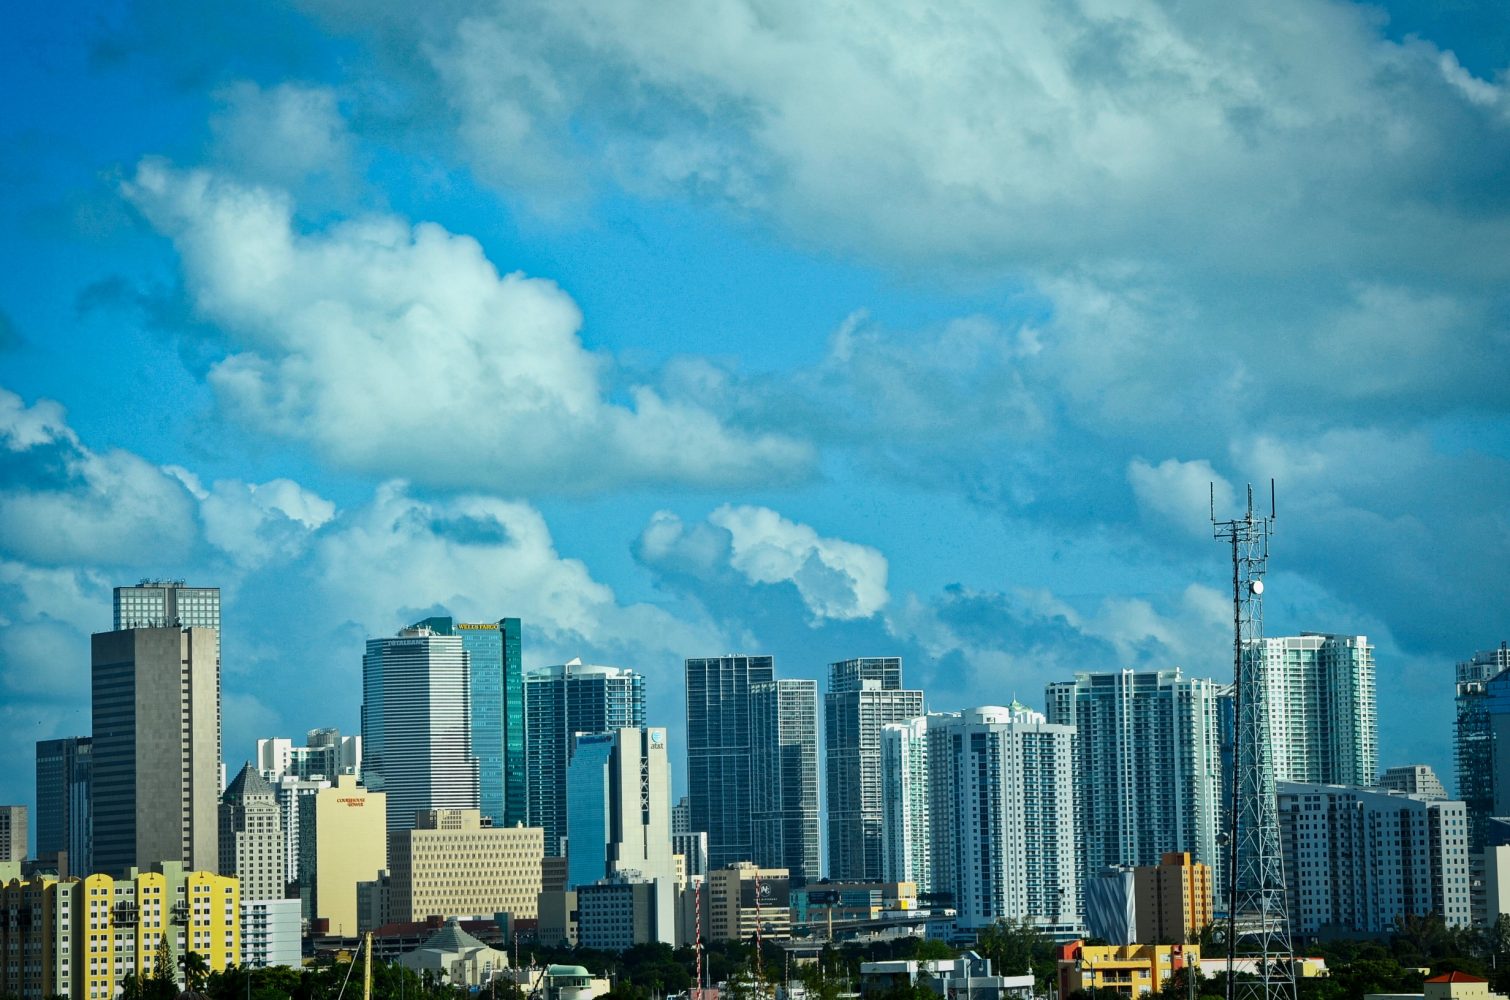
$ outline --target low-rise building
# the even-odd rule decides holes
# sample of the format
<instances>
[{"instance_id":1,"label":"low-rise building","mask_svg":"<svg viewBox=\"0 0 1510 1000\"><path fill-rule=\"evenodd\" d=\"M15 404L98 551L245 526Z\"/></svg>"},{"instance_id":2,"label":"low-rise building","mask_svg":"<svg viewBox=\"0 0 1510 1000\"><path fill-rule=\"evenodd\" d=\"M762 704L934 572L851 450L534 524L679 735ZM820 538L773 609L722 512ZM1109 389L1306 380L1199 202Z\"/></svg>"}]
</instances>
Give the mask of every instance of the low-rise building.
<instances>
[{"instance_id":1,"label":"low-rise building","mask_svg":"<svg viewBox=\"0 0 1510 1000\"><path fill-rule=\"evenodd\" d=\"M912 881L872 882L844 882L825 881L790 890L790 918L793 929L807 929L832 939L835 929L847 925L884 919L888 914L910 914L918 910L917 885Z\"/></svg>"},{"instance_id":2,"label":"low-rise building","mask_svg":"<svg viewBox=\"0 0 1510 1000\"><path fill-rule=\"evenodd\" d=\"M490 946L463 930L457 920L453 919L434 933L419 947L399 957L397 961L402 966L422 975L428 971L436 980L456 986L476 988L486 985L494 976L503 974L508 968L507 954Z\"/></svg>"},{"instance_id":3,"label":"low-rise building","mask_svg":"<svg viewBox=\"0 0 1510 1000\"><path fill-rule=\"evenodd\" d=\"M972 951L968 951L953 960L904 960L860 963L861 993L887 992L898 986L924 986L945 999L968 998L972 1000L1005 1000L1009 998L1028 1000L1034 995L1035 980L1031 972L1008 976L994 974L989 960Z\"/></svg>"},{"instance_id":4,"label":"low-rise building","mask_svg":"<svg viewBox=\"0 0 1510 1000\"><path fill-rule=\"evenodd\" d=\"M1172 974L1184 968L1199 966L1200 946L1192 944L1149 944L1088 946L1080 941L1073 941L1058 948L1058 983L1060 996L1067 997L1076 992L1110 990L1131 998L1158 993Z\"/></svg>"}]
</instances>

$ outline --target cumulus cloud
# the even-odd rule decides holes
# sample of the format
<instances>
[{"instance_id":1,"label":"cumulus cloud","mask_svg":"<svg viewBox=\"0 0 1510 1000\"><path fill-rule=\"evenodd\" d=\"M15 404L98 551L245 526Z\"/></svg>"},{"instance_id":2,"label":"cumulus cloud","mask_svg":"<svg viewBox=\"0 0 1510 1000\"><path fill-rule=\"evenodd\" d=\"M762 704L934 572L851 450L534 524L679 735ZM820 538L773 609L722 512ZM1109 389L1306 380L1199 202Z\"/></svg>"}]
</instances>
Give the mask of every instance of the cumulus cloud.
<instances>
[{"instance_id":1,"label":"cumulus cloud","mask_svg":"<svg viewBox=\"0 0 1510 1000\"><path fill-rule=\"evenodd\" d=\"M321 586L332 612L360 623L368 634L382 634L440 608L472 620L494 620L507 614L529 621L533 642L563 652L588 648L678 656L682 649L719 648L723 637L703 623L679 620L653 605L620 605L610 587L594 579L584 562L559 555L542 514L527 504L476 495L430 502L413 496L403 482L380 485L370 503L342 514L320 534L313 553Z\"/></svg>"},{"instance_id":2,"label":"cumulus cloud","mask_svg":"<svg viewBox=\"0 0 1510 1000\"><path fill-rule=\"evenodd\" d=\"M1486 189L1488 164L1502 162L1507 140L1498 85L1478 79L1425 41L1398 45L1383 38L1378 20L1362 7L1297 0L1225 10L1222 17L1148 1L1111 7L1044 3L920 12L902 4L783 9L739 2L714 5L535 3L436 12L418 27L391 5L364 5L332 16L386 29L389 45L429 64L463 142L481 171L501 184L559 186L559 178L591 176L606 163L615 182L648 192L687 191L765 214L805 234L895 259L1057 263L1148 252L1201 264L1301 270L1342 259L1383 261L1416 256L1422 237L1434 247L1439 274L1505 237L1504 214L1457 246L1460 201ZM1425 183L1445 197L1431 202L1408 196Z\"/></svg>"},{"instance_id":3,"label":"cumulus cloud","mask_svg":"<svg viewBox=\"0 0 1510 1000\"><path fill-rule=\"evenodd\" d=\"M309 442L325 457L349 468L382 473L398 471L431 484L584 493L614 486L662 483L697 488L799 480L811 473L811 449L790 438L734 430L695 402L665 397L647 385L628 386L628 405L609 401L608 361L585 350L577 334L583 317L570 297L552 282L515 273L500 275L475 241L428 223L412 226L394 217L368 217L307 234L293 228L289 199L265 189L242 186L202 171L183 172L146 160L125 192L180 251L190 295L202 317L220 325L240 350L212 366L208 380L225 406L248 425L276 436Z\"/></svg>"},{"instance_id":4,"label":"cumulus cloud","mask_svg":"<svg viewBox=\"0 0 1510 1000\"><path fill-rule=\"evenodd\" d=\"M1190 534L1205 537L1210 535L1210 519L1214 505L1218 518L1240 515L1233 507L1234 492L1230 483L1215 471L1208 460L1184 461L1171 458L1154 465L1141 458L1135 458L1128 464L1127 477L1137 502L1144 511Z\"/></svg>"},{"instance_id":5,"label":"cumulus cloud","mask_svg":"<svg viewBox=\"0 0 1510 1000\"><path fill-rule=\"evenodd\" d=\"M207 489L190 470L170 466L169 471L185 484L198 501L205 539L242 567L258 566L272 559L292 557L304 550L311 533L335 516L335 505L291 480L281 478L260 484L220 479Z\"/></svg>"},{"instance_id":6,"label":"cumulus cloud","mask_svg":"<svg viewBox=\"0 0 1510 1000\"><path fill-rule=\"evenodd\" d=\"M879 550L841 539L822 537L810 526L790 521L767 507L725 504L712 512L705 521L687 527L676 514L661 510L652 517L637 542L636 553L642 562L660 570L686 574L708 583L731 571L746 584L789 585L796 589L815 627L828 620L841 621L868 618L880 612L890 599L887 590L888 562Z\"/></svg>"},{"instance_id":7,"label":"cumulus cloud","mask_svg":"<svg viewBox=\"0 0 1510 1000\"><path fill-rule=\"evenodd\" d=\"M63 407L46 399L29 406L16 394L0 388L0 530L0 552L43 567L76 564L95 566L170 563L187 555L197 535L192 498L177 480L134 454L118 450L96 452L84 446L65 421Z\"/></svg>"}]
</instances>

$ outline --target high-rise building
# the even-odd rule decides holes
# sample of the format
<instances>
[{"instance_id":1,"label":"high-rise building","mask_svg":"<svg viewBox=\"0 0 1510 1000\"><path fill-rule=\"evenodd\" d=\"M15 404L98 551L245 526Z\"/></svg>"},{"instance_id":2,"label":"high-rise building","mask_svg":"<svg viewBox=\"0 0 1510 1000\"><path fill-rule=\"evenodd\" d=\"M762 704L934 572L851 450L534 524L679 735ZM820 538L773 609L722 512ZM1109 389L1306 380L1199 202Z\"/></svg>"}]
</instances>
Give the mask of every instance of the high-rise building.
<instances>
[{"instance_id":1,"label":"high-rise building","mask_svg":"<svg viewBox=\"0 0 1510 1000\"><path fill-rule=\"evenodd\" d=\"M793 887L816 881L821 877L817 716L817 681L801 679L782 679L751 684L749 706L752 780L751 814L754 862L762 867L787 869Z\"/></svg>"},{"instance_id":2,"label":"high-rise building","mask_svg":"<svg viewBox=\"0 0 1510 1000\"><path fill-rule=\"evenodd\" d=\"M645 717L644 677L631 670L610 666L584 665L578 658L564 664L530 671L525 678L527 765L528 825L541 827L545 832L545 855L562 856L562 840L566 837L567 791L567 769L577 734L607 733L622 728L643 728Z\"/></svg>"},{"instance_id":3,"label":"high-rise building","mask_svg":"<svg viewBox=\"0 0 1510 1000\"><path fill-rule=\"evenodd\" d=\"M243 903L284 898L286 885L286 859L280 810L273 787L266 782L249 761L228 786L221 799L219 836L220 874L236 876L240 880Z\"/></svg>"},{"instance_id":4,"label":"high-rise building","mask_svg":"<svg viewBox=\"0 0 1510 1000\"><path fill-rule=\"evenodd\" d=\"M0 886L0 910L10 918L0 921L0 995L37 999L61 996L76 1000L107 1000L118 995L129 976L151 977L165 943L171 976L178 978L179 961L190 951L201 956L211 972L221 972L241 960L238 880L208 871L187 871L175 861L145 871L130 867L120 880L101 873L59 881L46 874Z\"/></svg>"},{"instance_id":5,"label":"high-rise building","mask_svg":"<svg viewBox=\"0 0 1510 1000\"><path fill-rule=\"evenodd\" d=\"M1262 638L1259 653L1249 650L1249 663L1256 654L1264 678L1266 706L1264 723L1276 780L1370 786L1378 775L1378 735L1373 648L1364 636L1305 633L1299 636Z\"/></svg>"},{"instance_id":6,"label":"high-rise building","mask_svg":"<svg viewBox=\"0 0 1510 1000\"><path fill-rule=\"evenodd\" d=\"M1295 934L1313 934L1325 929L1380 934L1393 930L1402 917L1430 914L1440 916L1449 928L1471 923L1466 807L1459 801L1429 800L1420 796L1363 787L1281 781L1277 789L1290 917Z\"/></svg>"},{"instance_id":7,"label":"high-rise building","mask_svg":"<svg viewBox=\"0 0 1510 1000\"><path fill-rule=\"evenodd\" d=\"M354 936L358 933L357 906L357 887L360 882L373 881L387 866L386 794L359 786L354 775L340 775L335 786L298 797L300 846L299 881L306 908L305 919L326 921L330 934Z\"/></svg>"},{"instance_id":8,"label":"high-rise building","mask_svg":"<svg viewBox=\"0 0 1510 1000\"><path fill-rule=\"evenodd\" d=\"M66 851L68 873L92 872L90 804L92 781L92 741L90 737L67 737L59 739L38 741L36 745L36 812L34 818L37 857L51 860Z\"/></svg>"},{"instance_id":9,"label":"high-rise building","mask_svg":"<svg viewBox=\"0 0 1510 1000\"><path fill-rule=\"evenodd\" d=\"M653 940L674 943L677 876L673 858L670 825L670 786L665 729L621 728L610 733L578 735L568 772L567 856L569 889L579 890L606 879L654 884Z\"/></svg>"},{"instance_id":10,"label":"high-rise building","mask_svg":"<svg viewBox=\"0 0 1510 1000\"><path fill-rule=\"evenodd\" d=\"M927 727L933 826L933 878L940 891L952 893L960 928L982 928L1002 919L1024 919L1053 934L1073 933L1079 928L1080 892L1076 861L1074 726L1047 723L1044 716L1015 704L1010 707L980 707L955 717L935 716Z\"/></svg>"},{"instance_id":11,"label":"high-rise building","mask_svg":"<svg viewBox=\"0 0 1510 1000\"><path fill-rule=\"evenodd\" d=\"M363 660L363 703L361 711L363 747L362 783L373 792L385 792L388 830L412 829L419 811L478 808L478 765L471 746L468 655L459 637L439 635L427 627L403 629L396 637L368 639Z\"/></svg>"},{"instance_id":12,"label":"high-rise building","mask_svg":"<svg viewBox=\"0 0 1510 1000\"><path fill-rule=\"evenodd\" d=\"M882 879L881 731L886 725L923 715L923 691L901 689L902 667L900 657L857 658L830 664L829 686L825 696L825 752L826 756L829 875L834 880L872 882Z\"/></svg>"},{"instance_id":13,"label":"high-rise building","mask_svg":"<svg viewBox=\"0 0 1510 1000\"><path fill-rule=\"evenodd\" d=\"M689 830L708 832L709 864L715 868L755 858L751 815L752 790L750 708L750 687L774 679L774 661L770 655L729 655L685 660L687 719L687 746Z\"/></svg>"},{"instance_id":14,"label":"high-rise building","mask_svg":"<svg viewBox=\"0 0 1510 1000\"><path fill-rule=\"evenodd\" d=\"M27 859L29 834L28 819L28 811L26 805L0 805L0 861L19 862Z\"/></svg>"},{"instance_id":15,"label":"high-rise building","mask_svg":"<svg viewBox=\"0 0 1510 1000\"><path fill-rule=\"evenodd\" d=\"M181 862L190 868L213 871L218 863L218 815L221 746L219 634L213 627L136 627L92 636L92 860L94 869L113 875L167 861Z\"/></svg>"},{"instance_id":16,"label":"high-rise building","mask_svg":"<svg viewBox=\"0 0 1510 1000\"><path fill-rule=\"evenodd\" d=\"M1051 683L1046 688L1047 719L1052 723L1075 727L1076 736L1077 823L1083 843L1082 875L1121 865L1156 865L1167 851L1185 851L1201 862L1216 868L1223 862L1217 840L1224 812L1221 712L1231 695L1229 686L1209 680L1183 677L1179 670L1076 673L1073 680Z\"/></svg>"},{"instance_id":17,"label":"high-rise building","mask_svg":"<svg viewBox=\"0 0 1510 1000\"><path fill-rule=\"evenodd\" d=\"M286 885L298 883L300 878L300 800L321 790L333 787L334 781L326 778L302 779L285 773L273 786L280 813L281 826L283 835L285 864L284 875ZM301 898L307 897L308 887L300 885Z\"/></svg>"},{"instance_id":18,"label":"high-rise building","mask_svg":"<svg viewBox=\"0 0 1510 1000\"><path fill-rule=\"evenodd\" d=\"M524 759L524 697L520 626L518 617L483 623L457 623L450 617L429 617L418 624L441 634L460 637L469 656L472 746L480 766L480 813L497 825L514 826L527 820L527 777Z\"/></svg>"},{"instance_id":19,"label":"high-rise building","mask_svg":"<svg viewBox=\"0 0 1510 1000\"><path fill-rule=\"evenodd\" d=\"M256 740L256 767L260 775L272 785L289 775L303 779L332 778L340 774L361 775L362 743L360 736L343 736L337 728L317 728L306 732L306 746L294 746L291 740L284 738L269 738Z\"/></svg>"},{"instance_id":20,"label":"high-rise building","mask_svg":"<svg viewBox=\"0 0 1510 1000\"><path fill-rule=\"evenodd\" d=\"M535 920L542 884L543 832L537 827L484 827L478 810L435 810L422 815L416 827L389 834L389 877L387 908L389 919L404 922L422 921L433 915L452 917L508 913L514 919Z\"/></svg>"},{"instance_id":21,"label":"high-rise building","mask_svg":"<svg viewBox=\"0 0 1510 1000\"><path fill-rule=\"evenodd\" d=\"M1510 645L1502 642L1499 648L1475 652L1471 658L1456 665L1454 758L1458 797L1467 807L1470 823L1470 849L1476 852L1484 850L1486 842L1486 825L1489 817L1495 815L1495 753L1488 709L1487 685L1490 680L1510 669Z\"/></svg>"},{"instance_id":22,"label":"high-rise building","mask_svg":"<svg viewBox=\"0 0 1510 1000\"><path fill-rule=\"evenodd\" d=\"M683 795L672 807L672 835L693 833L690 820L690 805L688 796Z\"/></svg>"},{"instance_id":23,"label":"high-rise building","mask_svg":"<svg viewBox=\"0 0 1510 1000\"><path fill-rule=\"evenodd\" d=\"M1136 898L1136 941L1145 944L1177 944L1197 941L1200 935L1213 921L1213 885L1209 866L1193 860L1189 852L1167 852L1157 865L1137 866L1134 877Z\"/></svg>"},{"instance_id":24,"label":"high-rise building","mask_svg":"<svg viewBox=\"0 0 1510 1000\"><path fill-rule=\"evenodd\" d=\"M1421 795L1427 798L1444 800L1449 798L1444 786L1431 767L1423 764L1397 766L1387 769L1379 779L1379 787L1389 790Z\"/></svg>"},{"instance_id":25,"label":"high-rise building","mask_svg":"<svg viewBox=\"0 0 1510 1000\"><path fill-rule=\"evenodd\" d=\"M882 876L885 881L912 881L922 893L933 893L932 862L932 834L930 817L927 730L931 716L925 715L902 722L887 724L881 731L882 865Z\"/></svg>"}]
</instances>

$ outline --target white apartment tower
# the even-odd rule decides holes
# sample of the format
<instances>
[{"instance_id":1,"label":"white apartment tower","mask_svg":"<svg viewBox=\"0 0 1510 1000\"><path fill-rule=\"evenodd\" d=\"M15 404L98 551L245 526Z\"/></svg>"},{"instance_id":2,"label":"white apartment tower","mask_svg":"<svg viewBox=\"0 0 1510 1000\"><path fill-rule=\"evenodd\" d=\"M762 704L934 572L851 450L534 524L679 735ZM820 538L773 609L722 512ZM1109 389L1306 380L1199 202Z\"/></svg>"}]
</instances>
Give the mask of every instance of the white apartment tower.
<instances>
[{"instance_id":1,"label":"white apartment tower","mask_svg":"<svg viewBox=\"0 0 1510 1000\"><path fill-rule=\"evenodd\" d=\"M1395 930L1398 918L1426 914L1438 914L1450 928L1470 924L1470 896L1466 809L1463 803L1371 788L1281 781L1276 787L1293 933L1310 935L1324 929L1379 934Z\"/></svg>"},{"instance_id":2,"label":"white apartment tower","mask_svg":"<svg viewBox=\"0 0 1510 1000\"><path fill-rule=\"evenodd\" d=\"M922 893L933 893L931 828L929 798L927 734L930 721L946 717L935 714L883 726L881 734L882 864L882 881L912 881Z\"/></svg>"},{"instance_id":3,"label":"white apartment tower","mask_svg":"<svg viewBox=\"0 0 1510 1000\"><path fill-rule=\"evenodd\" d=\"M1186 852L1218 873L1225 868L1217 842L1223 809L1222 715L1231 712L1231 687L1211 680L1186 678L1177 670L1076 673L1074 680L1049 684L1046 689L1047 717L1053 723L1076 727L1077 821L1084 844L1082 878L1120 865L1156 865L1166 852Z\"/></svg>"},{"instance_id":4,"label":"white apartment tower","mask_svg":"<svg viewBox=\"0 0 1510 1000\"><path fill-rule=\"evenodd\" d=\"M1263 638L1257 654L1265 679L1266 720L1275 780L1371 786L1379 775L1374 653L1365 636L1306 633L1299 636Z\"/></svg>"},{"instance_id":5,"label":"white apartment tower","mask_svg":"<svg viewBox=\"0 0 1510 1000\"><path fill-rule=\"evenodd\" d=\"M387 794L387 830L413 829L419 811L479 808L479 765L470 745L469 662L460 637L438 635L426 627L403 629L396 637L368 639L363 662L362 747L362 783L369 791Z\"/></svg>"},{"instance_id":6,"label":"white apartment tower","mask_svg":"<svg viewBox=\"0 0 1510 1000\"><path fill-rule=\"evenodd\" d=\"M938 891L953 893L960 928L980 929L1003 919L1026 919L1049 932L1078 932L1081 907L1076 865L1074 727L1048 723L1044 716L1014 703L1011 707L982 707L969 710L956 717L936 717L928 722L928 748L933 826L933 875Z\"/></svg>"}]
</instances>

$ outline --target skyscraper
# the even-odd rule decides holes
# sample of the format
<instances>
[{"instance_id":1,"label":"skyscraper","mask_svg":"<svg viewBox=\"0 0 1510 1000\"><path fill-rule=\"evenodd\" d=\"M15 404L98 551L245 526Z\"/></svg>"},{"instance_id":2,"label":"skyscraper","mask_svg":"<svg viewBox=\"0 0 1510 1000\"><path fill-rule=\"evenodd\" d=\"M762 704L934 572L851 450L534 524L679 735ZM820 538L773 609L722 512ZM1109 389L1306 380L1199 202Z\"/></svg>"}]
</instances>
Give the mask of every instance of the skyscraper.
<instances>
[{"instance_id":1,"label":"skyscraper","mask_svg":"<svg viewBox=\"0 0 1510 1000\"><path fill-rule=\"evenodd\" d=\"M751 810L754 862L762 868L788 868L791 885L799 886L820 878L819 793L816 680L780 679L750 685L750 723L752 787Z\"/></svg>"},{"instance_id":2,"label":"skyscraper","mask_svg":"<svg viewBox=\"0 0 1510 1000\"><path fill-rule=\"evenodd\" d=\"M1475 652L1471 658L1456 665L1454 756L1458 796L1465 804L1469 818L1470 848L1476 852L1484 849L1487 819L1494 814L1495 784L1494 749L1488 709L1487 683L1510 667L1510 648L1503 641L1499 648Z\"/></svg>"},{"instance_id":3,"label":"skyscraper","mask_svg":"<svg viewBox=\"0 0 1510 1000\"><path fill-rule=\"evenodd\" d=\"M480 812L498 826L512 826L527 820L526 769L524 759L524 697L519 618L507 618L485 623L457 623L450 617L431 617L419 623L441 635L459 636L469 656L472 744L479 763L480 784L479 789Z\"/></svg>"},{"instance_id":4,"label":"skyscraper","mask_svg":"<svg viewBox=\"0 0 1510 1000\"><path fill-rule=\"evenodd\" d=\"M93 781L92 786L93 869L113 874L166 861L180 862L192 869L214 870L219 862L218 835L219 770L221 753L219 635L214 627L134 627L92 636Z\"/></svg>"},{"instance_id":5,"label":"skyscraper","mask_svg":"<svg viewBox=\"0 0 1510 1000\"><path fill-rule=\"evenodd\" d=\"M928 723L930 783L933 818L933 873L939 891L952 893L960 928L982 928L1002 919L1025 919L1043 928L1074 931L1079 925L1080 889L1075 856L1074 727L1047 723L1044 716L1015 704L1009 708L985 707L968 710L957 717L935 716Z\"/></svg>"},{"instance_id":6,"label":"skyscraper","mask_svg":"<svg viewBox=\"0 0 1510 1000\"><path fill-rule=\"evenodd\" d=\"M285 898L285 851L280 810L273 787L259 775L249 761L231 782L221 798L219 823L220 875L235 875L239 879L242 902L274 900Z\"/></svg>"},{"instance_id":7,"label":"skyscraper","mask_svg":"<svg viewBox=\"0 0 1510 1000\"><path fill-rule=\"evenodd\" d=\"M368 639L363 664L363 703L361 712L364 761L362 783L373 792L385 792L388 831L411 829L420 810L478 808L478 764L471 747L468 656L459 637L439 635L427 627L403 629L396 637Z\"/></svg>"},{"instance_id":8,"label":"skyscraper","mask_svg":"<svg viewBox=\"0 0 1510 1000\"><path fill-rule=\"evenodd\" d=\"M772 656L727 655L719 657L686 659L685 664L687 711L687 754L689 819L691 832L708 832L709 865L716 868L755 857L751 819L751 783L750 688L755 684L771 681L775 673Z\"/></svg>"},{"instance_id":9,"label":"skyscraper","mask_svg":"<svg viewBox=\"0 0 1510 1000\"><path fill-rule=\"evenodd\" d=\"M931 829L927 745L928 725L934 714L882 726L881 739L882 855L882 880L887 881L911 881L921 893L933 893Z\"/></svg>"},{"instance_id":10,"label":"skyscraper","mask_svg":"<svg viewBox=\"0 0 1510 1000\"><path fill-rule=\"evenodd\" d=\"M610 666L584 665L578 658L564 664L531 671L525 676L528 824L545 830L545 852L548 857L562 856L561 840L566 836L566 798L567 769L577 734L603 733L624 728L643 728L645 713L644 677L631 670Z\"/></svg>"},{"instance_id":11,"label":"skyscraper","mask_svg":"<svg viewBox=\"0 0 1510 1000\"><path fill-rule=\"evenodd\" d=\"M1299 636L1262 638L1258 660L1264 675L1268 740L1276 780L1371 786L1378 776L1378 736L1373 649L1364 636L1305 633Z\"/></svg>"},{"instance_id":12,"label":"skyscraper","mask_svg":"<svg viewBox=\"0 0 1510 1000\"><path fill-rule=\"evenodd\" d=\"M829 876L836 880L879 881L882 874L880 735L883 726L923 715L923 691L901 689L902 663L898 657L852 659L831 664L829 687L825 697L825 747L827 767L827 788Z\"/></svg>"},{"instance_id":13,"label":"skyscraper","mask_svg":"<svg viewBox=\"0 0 1510 1000\"><path fill-rule=\"evenodd\" d=\"M1076 673L1074 680L1048 684L1046 691L1048 721L1076 728L1077 820L1084 845L1082 876L1120 865L1157 865L1167 852L1188 852L1199 862L1215 868L1223 862L1217 840L1224 811L1221 712L1224 699L1231 699L1230 687L1210 680L1182 677L1178 670Z\"/></svg>"},{"instance_id":14,"label":"skyscraper","mask_svg":"<svg viewBox=\"0 0 1510 1000\"><path fill-rule=\"evenodd\" d=\"M52 859L60 852L67 852L69 873L91 873L91 834L90 803L93 771L92 742L91 737L67 737L61 739L38 741L36 745L36 794L37 810L35 820L38 857Z\"/></svg>"},{"instance_id":15,"label":"skyscraper","mask_svg":"<svg viewBox=\"0 0 1510 1000\"><path fill-rule=\"evenodd\" d=\"M1296 934L1312 934L1327 928L1377 934L1392 931L1403 917L1438 914L1448 927L1465 927L1471 922L1466 810L1461 802L1428 799L1424 796L1351 786L1280 782L1277 789L1291 917Z\"/></svg>"}]
</instances>

